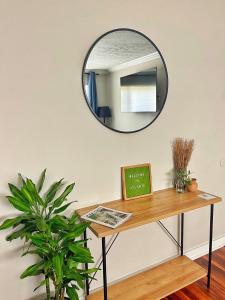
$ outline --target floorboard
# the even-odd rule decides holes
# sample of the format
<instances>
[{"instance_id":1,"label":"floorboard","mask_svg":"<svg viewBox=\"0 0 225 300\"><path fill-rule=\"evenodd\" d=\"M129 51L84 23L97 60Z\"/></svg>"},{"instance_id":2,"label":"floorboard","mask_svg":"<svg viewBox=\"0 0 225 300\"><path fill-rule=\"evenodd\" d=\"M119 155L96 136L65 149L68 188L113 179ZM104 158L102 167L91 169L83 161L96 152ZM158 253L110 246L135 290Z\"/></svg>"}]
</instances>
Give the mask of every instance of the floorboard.
<instances>
[{"instance_id":1,"label":"floorboard","mask_svg":"<svg viewBox=\"0 0 225 300\"><path fill-rule=\"evenodd\" d=\"M207 288L207 278L200 279L200 280L165 298L162 300L206 300L210 299L217 300L225 300L225 247L223 247L213 252L212 264L211 285L210 289ZM208 254L202 257L197 259L196 262L207 270L208 262Z\"/></svg>"}]
</instances>

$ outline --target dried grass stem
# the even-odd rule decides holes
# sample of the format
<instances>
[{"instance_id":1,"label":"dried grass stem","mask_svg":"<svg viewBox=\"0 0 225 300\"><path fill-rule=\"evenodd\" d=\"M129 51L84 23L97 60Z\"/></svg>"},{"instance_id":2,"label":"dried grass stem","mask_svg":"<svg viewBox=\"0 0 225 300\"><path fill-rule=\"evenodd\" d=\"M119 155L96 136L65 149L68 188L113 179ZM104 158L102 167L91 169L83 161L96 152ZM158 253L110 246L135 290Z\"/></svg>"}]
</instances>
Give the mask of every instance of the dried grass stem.
<instances>
[{"instance_id":1,"label":"dried grass stem","mask_svg":"<svg viewBox=\"0 0 225 300\"><path fill-rule=\"evenodd\" d=\"M176 171L186 170L192 154L194 147L194 141L192 138L191 140L180 138L175 138L173 142L172 141L172 146L173 160L175 172Z\"/></svg>"}]
</instances>

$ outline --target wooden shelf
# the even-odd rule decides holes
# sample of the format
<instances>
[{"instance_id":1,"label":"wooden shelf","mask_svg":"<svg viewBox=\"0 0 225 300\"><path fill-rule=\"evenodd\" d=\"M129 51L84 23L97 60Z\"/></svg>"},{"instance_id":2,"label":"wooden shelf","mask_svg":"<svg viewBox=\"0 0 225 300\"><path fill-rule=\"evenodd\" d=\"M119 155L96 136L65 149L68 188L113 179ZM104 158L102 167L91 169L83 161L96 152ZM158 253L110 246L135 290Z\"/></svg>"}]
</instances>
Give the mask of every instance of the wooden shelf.
<instances>
[{"instance_id":1,"label":"wooden shelf","mask_svg":"<svg viewBox=\"0 0 225 300\"><path fill-rule=\"evenodd\" d=\"M202 278L207 274L206 270L201 267L197 264L185 256L180 256L176 258L151 269L128 278L115 284L108 286L108 300L155 300L163 298L192 283ZM85 298L88 300L103 300L103 290L99 290L101 291L94 292Z\"/></svg>"},{"instance_id":2,"label":"wooden shelf","mask_svg":"<svg viewBox=\"0 0 225 300\"><path fill-rule=\"evenodd\" d=\"M114 229L107 227L94 223L91 224L90 228L95 235L100 238L112 235L116 233L120 232L143 225L176 215L189 211L213 204L221 201L221 198L216 196L210 200L205 200L199 197L198 195L205 192L200 191L194 192L177 193L174 189L170 188L154 192L151 196L129 200L117 200L109 202L103 203L100 205L107 207L115 209L126 212L129 212L133 214L131 218L126 222L118 227ZM78 215L81 216L85 214L91 210L97 207L99 205L94 205L96 206L91 206L77 210Z\"/></svg>"}]
</instances>

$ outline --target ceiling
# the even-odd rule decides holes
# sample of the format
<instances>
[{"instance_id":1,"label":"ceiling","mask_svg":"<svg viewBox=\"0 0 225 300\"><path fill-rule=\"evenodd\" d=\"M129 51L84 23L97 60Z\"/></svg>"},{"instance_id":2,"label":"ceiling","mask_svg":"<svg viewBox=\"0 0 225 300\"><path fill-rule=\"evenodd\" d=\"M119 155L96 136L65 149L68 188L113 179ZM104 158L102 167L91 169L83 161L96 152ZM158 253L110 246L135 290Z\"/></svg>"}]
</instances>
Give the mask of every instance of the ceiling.
<instances>
[{"instance_id":1,"label":"ceiling","mask_svg":"<svg viewBox=\"0 0 225 300\"><path fill-rule=\"evenodd\" d=\"M153 46L151 42L141 35L135 32L127 30L122 30L120 31L115 31L105 36L96 43L89 56L86 65L86 69L91 70L91 69L108 70L116 66L120 65L156 52L156 48Z\"/></svg>"}]
</instances>

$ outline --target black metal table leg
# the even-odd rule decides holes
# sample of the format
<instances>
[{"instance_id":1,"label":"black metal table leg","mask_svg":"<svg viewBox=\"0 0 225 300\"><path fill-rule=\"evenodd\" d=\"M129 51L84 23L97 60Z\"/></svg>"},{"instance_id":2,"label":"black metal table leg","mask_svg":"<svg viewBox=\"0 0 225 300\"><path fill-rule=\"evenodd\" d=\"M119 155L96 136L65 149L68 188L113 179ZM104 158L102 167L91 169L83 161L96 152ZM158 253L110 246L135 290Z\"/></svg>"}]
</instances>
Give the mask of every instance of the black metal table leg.
<instances>
[{"instance_id":1,"label":"black metal table leg","mask_svg":"<svg viewBox=\"0 0 225 300\"><path fill-rule=\"evenodd\" d=\"M89 295L89 282L87 278L85 282L86 286L86 294ZM84 236L84 240L88 239L87 238L87 232L85 229ZM85 270L88 270L88 263L85 263ZM87 247L87 241L85 241L84 246Z\"/></svg>"},{"instance_id":2,"label":"black metal table leg","mask_svg":"<svg viewBox=\"0 0 225 300\"><path fill-rule=\"evenodd\" d=\"M209 248L208 265L208 276L207 285L208 289L210 287L211 277L211 269L212 253L212 248L213 232L213 224L214 208L214 204L211 204L210 213L210 226L209 243Z\"/></svg>"},{"instance_id":3,"label":"black metal table leg","mask_svg":"<svg viewBox=\"0 0 225 300\"><path fill-rule=\"evenodd\" d=\"M181 244L180 242L181 246L181 256L183 256L183 252L184 238L184 213L181 213Z\"/></svg>"},{"instance_id":4,"label":"black metal table leg","mask_svg":"<svg viewBox=\"0 0 225 300\"><path fill-rule=\"evenodd\" d=\"M107 300L108 299L107 292L107 274L106 259L106 252L105 239L103 236L102 241L102 251L103 267L103 277L104 293L104 300Z\"/></svg>"}]
</instances>

